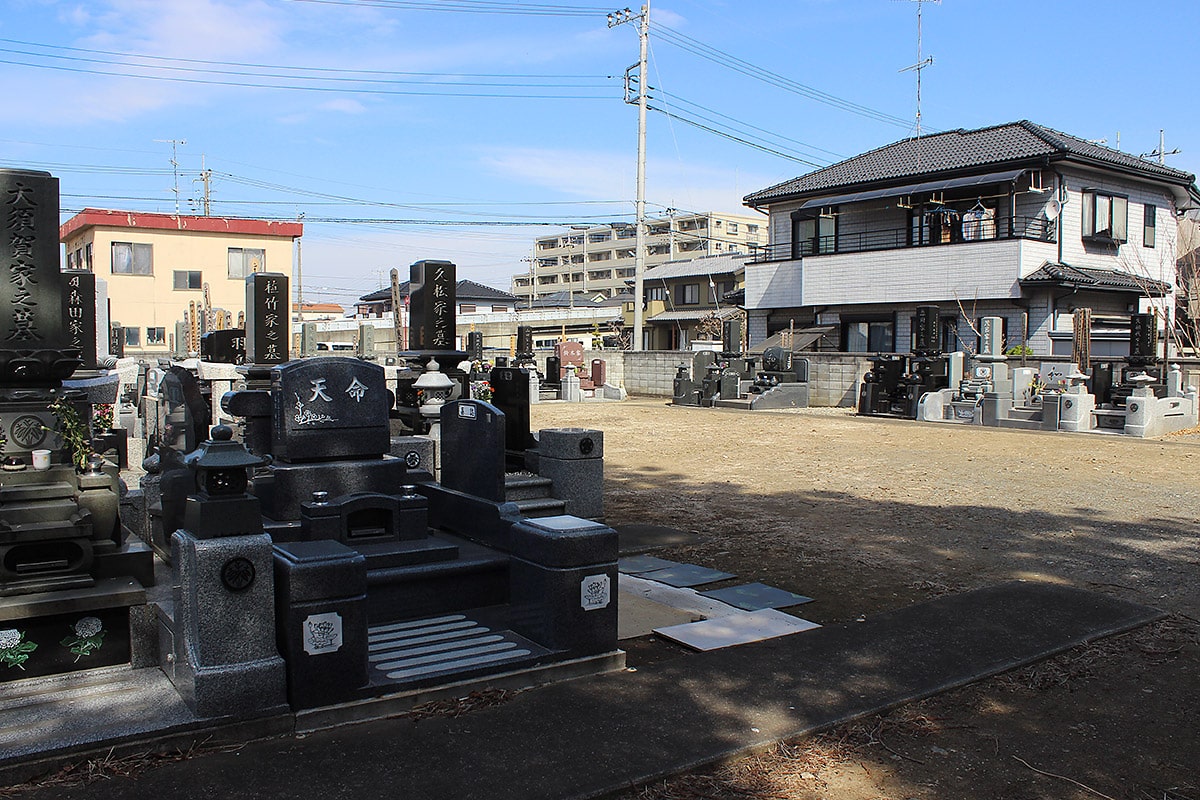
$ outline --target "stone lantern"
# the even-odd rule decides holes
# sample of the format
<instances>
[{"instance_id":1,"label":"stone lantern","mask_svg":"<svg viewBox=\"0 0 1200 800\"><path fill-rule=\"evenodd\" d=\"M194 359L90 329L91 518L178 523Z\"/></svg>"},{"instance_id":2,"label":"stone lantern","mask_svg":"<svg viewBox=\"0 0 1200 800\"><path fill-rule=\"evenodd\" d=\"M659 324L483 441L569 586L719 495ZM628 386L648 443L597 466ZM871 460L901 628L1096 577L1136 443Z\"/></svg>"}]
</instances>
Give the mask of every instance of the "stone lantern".
<instances>
[{"instance_id":1,"label":"stone lantern","mask_svg":"<svg viewBox=\"0 0 1200 800\"><path fill-rule=\"evenodd\" d=\"M198 538L210 538L258 533L262 531L261 513L257 499L247 494L248 470L266 464L267 459L252 455L239 443L232 441L233 430L228 426L219 425L212 428L210 438L200 444L196 450L184 457L184 463L195 475L196 493L187 497L183 526Z\"/></svg>"}]
</instances>

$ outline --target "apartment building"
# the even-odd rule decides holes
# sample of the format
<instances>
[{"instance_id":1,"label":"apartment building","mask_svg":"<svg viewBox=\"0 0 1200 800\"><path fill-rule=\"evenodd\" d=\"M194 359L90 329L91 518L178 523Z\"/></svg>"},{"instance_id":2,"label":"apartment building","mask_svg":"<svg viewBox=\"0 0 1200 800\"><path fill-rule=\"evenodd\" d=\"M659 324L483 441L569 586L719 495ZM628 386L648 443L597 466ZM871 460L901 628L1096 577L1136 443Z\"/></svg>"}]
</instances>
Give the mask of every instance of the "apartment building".
<instances>
[{"instance_id":1,"label":"apartment building","mask_svg":"<svg viewBox=\"0 0 1200 800\"><path fill-rule=\"evenodd\" d=\"M636 226L630 223L606 223L592 226L573 226L563 234L537 238L527 272L512 276L512 293L528 302L562 292L613 297L627 290L635 276ZM647 220L645 264L647 268L670 261L712 255L723 255L753 252L768 242L767 220L760 216L709 213L673 214L666 217Z\"/></svg>"},{"instance_id":2,"label":"apartment building","mask_svg":"<svg viewBox=\"0 0 1200 800\"><path fill-rule=\"evenodd\" d=\"M257 271L292 273L294 241L303 234L302 223L249 219L177 215L87 208L60 226L60 240L65 246L67 268L90 270L107 283L112 323L123 325L126 350L169 353L176 322L183 320L191 302L203 307L207 285L209 305L227 311L234 319L245 310L245 276Z\"/></svg>"}]
</instances>

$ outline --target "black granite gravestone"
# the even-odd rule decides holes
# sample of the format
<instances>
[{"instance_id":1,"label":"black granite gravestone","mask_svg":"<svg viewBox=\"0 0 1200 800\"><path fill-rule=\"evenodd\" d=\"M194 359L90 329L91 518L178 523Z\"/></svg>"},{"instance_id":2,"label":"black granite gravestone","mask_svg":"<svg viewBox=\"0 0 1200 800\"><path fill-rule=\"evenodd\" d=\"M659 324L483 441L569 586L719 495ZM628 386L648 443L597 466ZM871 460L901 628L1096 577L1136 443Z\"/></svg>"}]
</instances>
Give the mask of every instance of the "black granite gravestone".
<instances>
[{"instance_id":1,"label":"black granite gravestone","mask_svg":"<svg viewBox=\"0 0 1200 800\"><path fill-rule=\"evenodd\" d=\"M62 273L66 286L62 297L64 317L71 346L79 350L81 355L81 368L86 369L96 369L98 365L97 334L96 279L95 273L84 270L69 270Z\"/></svg>"},{"instance_id":2,"label":"black granite gravestone","mask_svg":"<svg viewBox=\"0 0 1200 800\"><path fill-rule=\"evenodd\" d=\"M246 303L247 311L245 331L246 347L246 362L259 365L285 364L289 359L290 334L288 306L289 301L288 278L285 274L264 272L252 274L246 278Z\"/></svg>"},{"instance_id":3,"label":"black granite gravestone","mask_svg":"<svg viewBox=\"0 0 1200 800\"><path fill-rule=\"evenodd\" d=\"M506 422L505 445L506 450L516 453L523 452L534 445L530 427L530 409L529 374L525 369L507 368L494 368L488 378L493 390L492 402L504 415ZM513 468L523 468L523 457L520 464L509 464Z\"/></svg>"},{"instance_id":4,"label":"black granite gravestone","mask_svg":"<svg viewBox=\"0 0 1200 800\"><path fill-rule=\"evenodd\" d=\"M468 357L472 361L483 361L483 336L482 332L476 331L470 331L467 336L467 343L466 350Z\"/></svg>"},{"instance_id":5,"label":"black granite gravestone","mask_svg":"<svg viewBox=\"0 0 1200 800\"><path fill-rule=\"evenodd\" d=\"M274 426L271 452L279 459L295 462L357 457L381 456L390 450L389 408L391 401L385 382L385 372L382 366L352 358L338 357L322 357L292 362L275 368L271 371Z\"/></svg>"},{"instance_id":6,"label":"black granite gravestone","mask_svg":"<svg viewBox=\"0 0 1200 800\"><path fill-rule=\"evenodd\" d=\"M109 334L109 355L118 358L124 358L124 327L118 324L110 325Z\"/></svg>"},{"instance_id":7,"label":"black granite gravestone","mask_svg":"<svg viewBox=\"0 0 1200 800\"><path fill-rule=\"evenodd\" d=\"M243 364L246 360L246 331L241 329L226 329L209 332L201 336L201 359L211 363Z\"/></svg>"},{"instance_id":8,"label":"black granite gravestone","mask_svg":"<svg viewBox=\"0 0 1200 800\"><path fill-rule=\"evenodd\" d=\"M71 344L63 314L63 278L59 266L58 214L58 180L46 172L0 169L0 306L6 310L0 317L0 376L9 383L44 384L67 378L79 364L79 352Z\"/></svg>"},{"instance_id":9,"label":"black granite gravestone","mask_svg":"<svg viewBox=\"0 0 1200 800\"><path fill-rule=\"evenodd\" d=\"M444 487L494 502L503 502L505 497L505 414L488 402L473 400L461 400L443 405L441 412L441 430L442 462L441 483Z\"/></svg>"},{"instance_id":10,"label":"black granite gravestone","mask_svg":"<svg viewBox=\"0 0 1200 800\"><path fill-rule=\"evenodd\" d=\"M526 325L517 325L516 359L521 360L525 360L532 359L534 355L533 334L533 327Z\"/></svg>"},{"instance_id":11,"label":"black granite gravestone","mask_svg":"<svg viewBox=\"0 0 1200 800\"><path fill-rule=\"evenodd\" d=\"M453 351L455 343L456 266L449 261L422 260L411 265L410 292L410 320L412 349L419 351Z\"/></svg>"}]
</instances>

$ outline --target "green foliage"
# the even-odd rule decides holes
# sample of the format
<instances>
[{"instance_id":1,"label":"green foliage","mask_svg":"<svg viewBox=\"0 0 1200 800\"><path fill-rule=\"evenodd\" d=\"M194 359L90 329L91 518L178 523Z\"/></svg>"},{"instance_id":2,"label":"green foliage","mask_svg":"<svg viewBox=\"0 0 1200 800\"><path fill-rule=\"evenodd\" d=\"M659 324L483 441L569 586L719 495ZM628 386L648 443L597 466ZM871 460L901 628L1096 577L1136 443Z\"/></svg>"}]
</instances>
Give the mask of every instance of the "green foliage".
<instances>
[{"instance_id":1,"label":"green foliage","mask_svg":"<svg viewBox=\"0 0 1200 800\"><path fill-rule=\"evenodd\" d=\"M1020 344L1008 348L1005 352L1005 355L1016 356L1030 356L1034 355L1033 350L1028 345Z\"/></svg>"},{"instance_id":2,"label":"green foliage","mask_svg":"<svg viewBox=\"0 0 1200 800\"><path fill-rule=\"evenodd\" d=\"M57 419L57 431L71 457L73 463L79 471L86 469L88 460L92 450L88 430L74 406L61 395L50 404L49 409Z\"/></svg>"}]
</instances>

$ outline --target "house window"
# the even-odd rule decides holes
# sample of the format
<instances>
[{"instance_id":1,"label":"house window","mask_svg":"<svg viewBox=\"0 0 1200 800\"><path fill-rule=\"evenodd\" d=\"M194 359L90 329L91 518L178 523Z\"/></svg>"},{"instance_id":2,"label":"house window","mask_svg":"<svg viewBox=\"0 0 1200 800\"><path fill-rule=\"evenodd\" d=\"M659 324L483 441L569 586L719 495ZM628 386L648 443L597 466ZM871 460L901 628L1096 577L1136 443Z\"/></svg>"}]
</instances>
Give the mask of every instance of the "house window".
<instances>
[{"instance_id":1,"label":"house window","mask_svg":"<svg viewBox=\"0 0 1200 800\"><path fill-rule=\"evenodd\" d=\"M1151 204L1145 204L1144 209L1143 238L1143 246L1154 249L1156 241L1156 206Z\"/></svg>"},{"instance_id":2,"label":"house window","mask_svg":"<svg viewBox=\"0 0 1200 800\"><path fill-rule=\"evenodd\" d=\"M738 232L739 227L737 222L730 221L727 227L728 233L733 234L739 233Z\"/></svg>"},{"instance_id":3,"label":"house window","mask_svg":"<svg viewBox=\"0 0 1200 800\"><path fill-rule=\"evenodd\" d=\"M687 284L683 286L683 295L681 303L685 305L699 304L699 284Z\"/></svg>"},{"instance_id":4,"label":"house window","mask_svg":"<svg viewBox=\"0 0 1200 800\"><path fill-rule=\"evenodd\" d=\"M747 224L747 235L757 235L759 231L759 225L755 224Z\"/></svg>"},{"instance_id":5,"label":"house window","mask_svg":"<svg viewBox=\"0 0 1200 800\"><path fill-rule=\"evenodd\" d=\"M656 287L647 287L645 291L645 298L647 302L654 301L663 301L665 298L665 289L661 285Z\"/></svg>"},{"instance_id":6,"label":"house window","mask_svg":"<svg viewBox=\"0 0 1200 800\"><path fill-rule=\"evenodd\" d=\"M202 289L202 275L201 271L181 271L177 270L173 272L173 290L198 290Z\"/></svg>"},{"instance_id":7,"label":"house window","mask_svg":"<svg viewBox=\"0 0 1200 800\"><path fill-rule=\"evenodd\" d=\"M137 327L124 327L124 332L125 346L129 348L141 347L141 329Z\"/></svg>"},{"instance_id":8,"label":"house window","mask_svg":"<svg viewBox=\"0 0 1200 800\"><path fill-rule=\"evenodd\" d=\"M842 325L842 349L846 352L894 352L895 334L895 322L890 319L879 319L877 320L845 320Z\"/></svg>"},{"instance_id":9,"label":"house window","mask_svg":"<svg viewBox=\"0 0 1200 800\"><path fill-rule=\"evenodd\" d=\"M1109 243L1121 243L1127 241L1128 201L1126 197L1098 192L1094 190L1083 190L1082 195L1082 235L1084 239L1094 240Z\"/></svg>"},{"instance_id":10,"label":"house window","mask_svg":"<svg viewBox=\"0 0 1200 800\"><path fill-rule=\"evenodd\" d=\"M84 245L83 252L84 268L90 271L93 269L93 246L91 242Z\"/></svg>"},{"instance_id":11,"label":"house window","mask_svg":"<svg viewBox=\"0 0 1200 800\"><path fill-rule=\"evenodd\" d=\"M460 313L476 313L476 305L472 304L462 303L460 306Z\"/></svg>"},{"instance_id":12,"label":"house window","mask_svg":"<svg viewBox=\"0 0 1200 800\"><path fill-rule=\"evenodd\" d=\"M148 327L146 330L146 339L148 345L165 345L166 340L164 327Z\"/></svg>"},{"instance_id":13,"label":"house window","mask_svg":"<svg viewBox=\"0 0 1200 800\"><path fill-rule=\"evenodd\" d=\"M153 275L152 256L152 245L136 243L113 242L111 246L112 258L112 274L149 275Z\"/></svg>"},{"instance_id":14,"label":"house window","mask_svg":"<svg viewBox=\"0 0 1200 800\"><path fill-rule=\"evenodd\" d=\"M265 261L265 250L256 248L228 248L228 279L242 279L255 272L261 272L266 270Z\"/></svg>"},{"instance_id":15,"label":"house window","mask_svg":"<svg viewBox=\"0 0 1200 800\"><path fill-rule=\"evenodd\" d=\"M811 211L802 213L793 218L793 259L809 255L832 253L836 251L836 217L831 213L821 214Z\"/></svg>"}]
</instances>

